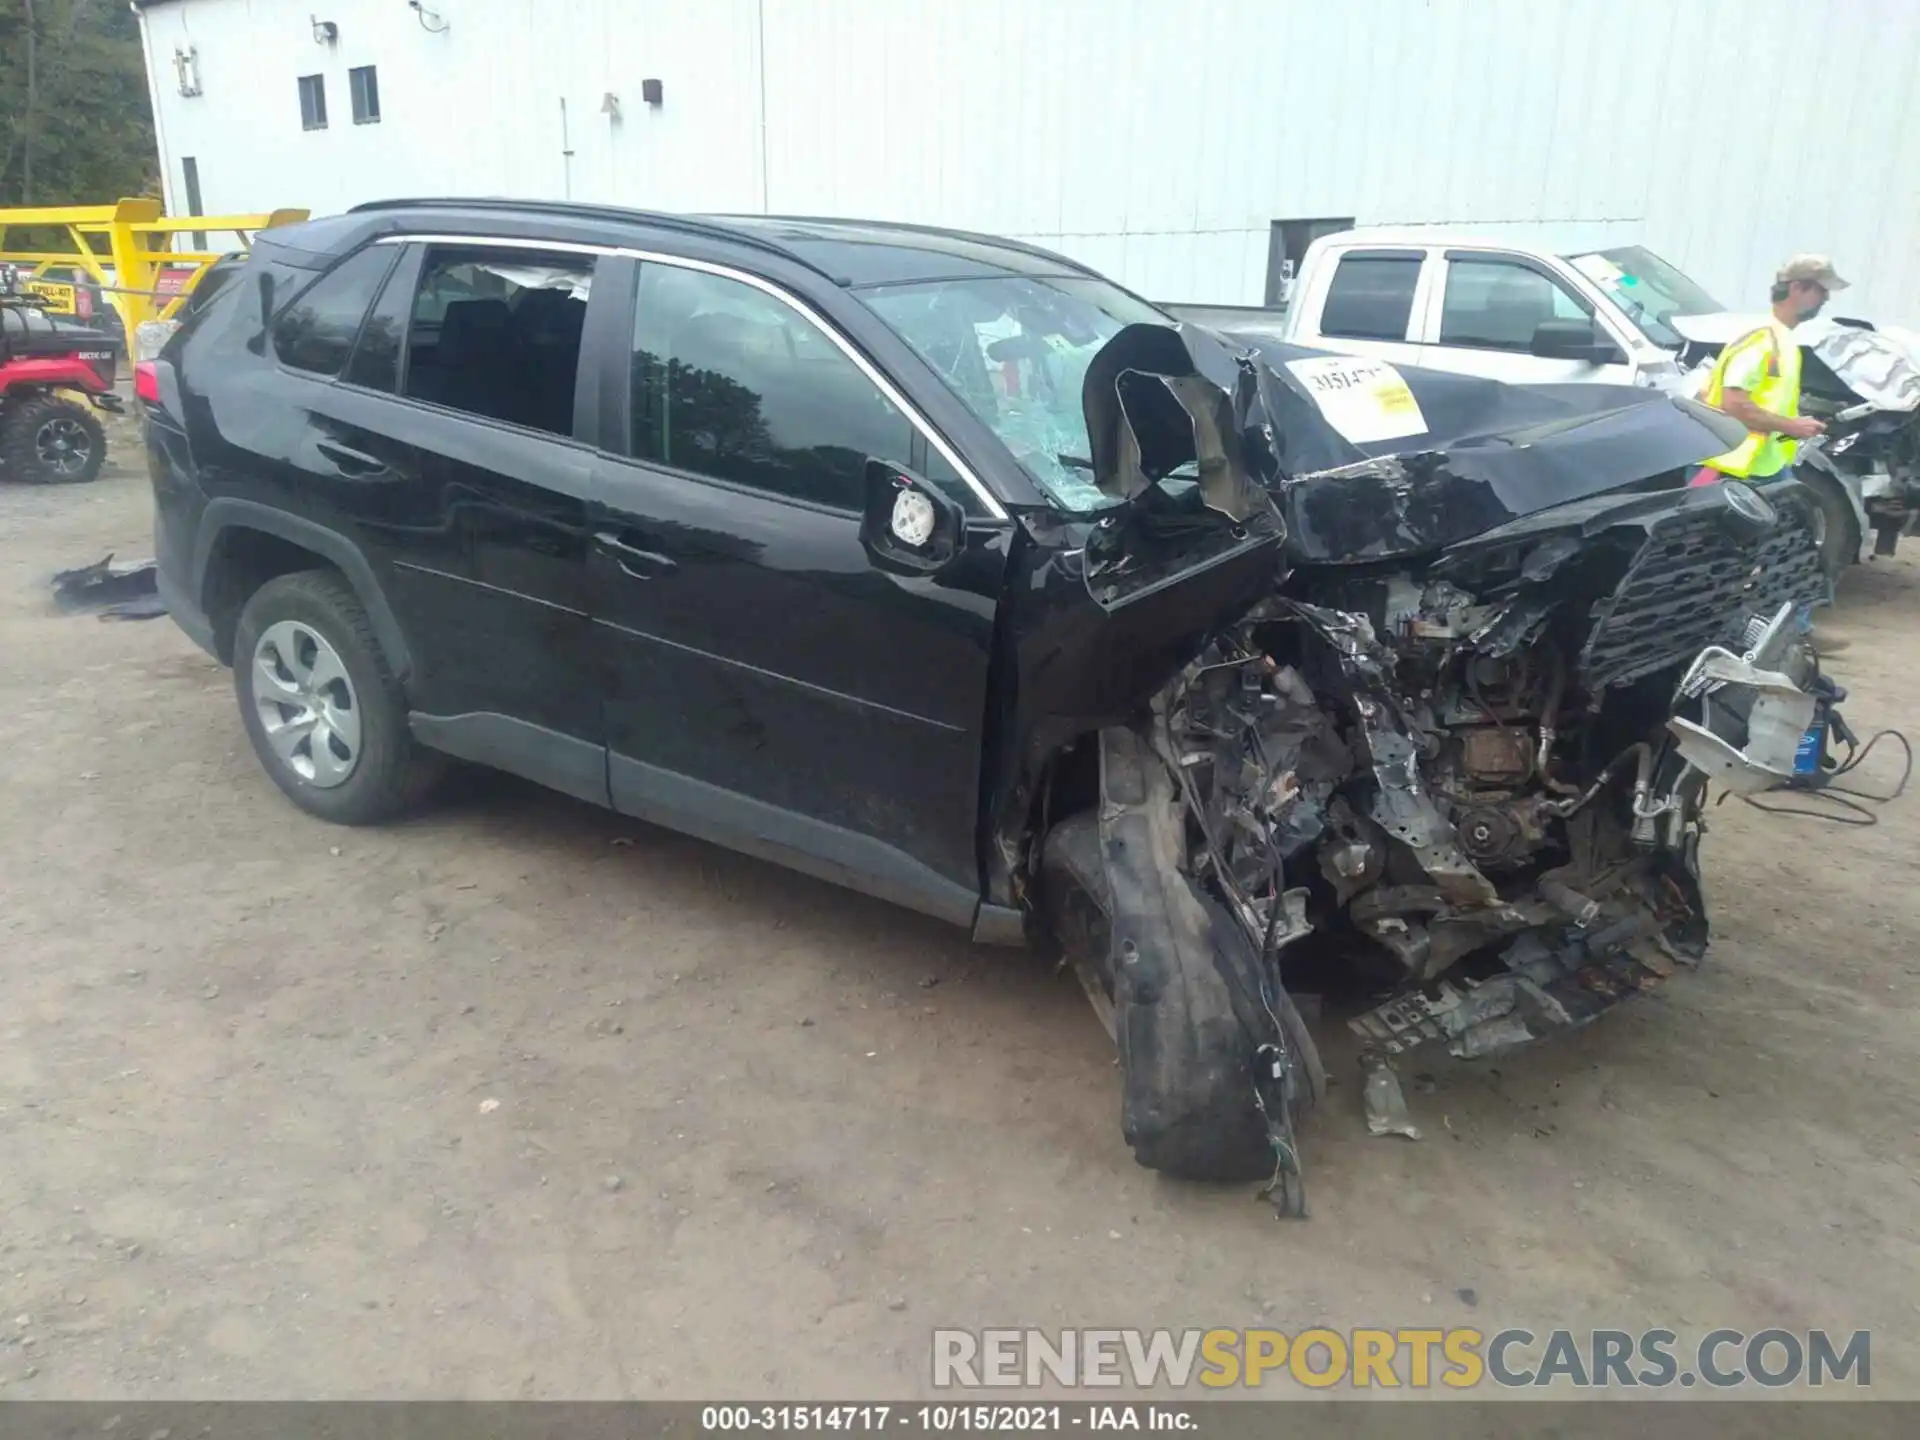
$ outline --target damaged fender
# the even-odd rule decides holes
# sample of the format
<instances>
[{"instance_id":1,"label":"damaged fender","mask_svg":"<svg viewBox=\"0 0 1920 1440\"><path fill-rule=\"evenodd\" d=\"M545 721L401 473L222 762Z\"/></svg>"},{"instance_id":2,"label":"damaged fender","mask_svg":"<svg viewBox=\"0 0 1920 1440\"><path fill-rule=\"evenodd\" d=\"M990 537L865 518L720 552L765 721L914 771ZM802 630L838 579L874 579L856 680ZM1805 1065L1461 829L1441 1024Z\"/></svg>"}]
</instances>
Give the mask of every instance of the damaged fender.
<instances>
[{"instance_id":1,"label":"damaged fender","mask_svg":"<svg viewBox=\"0 0 1920 1440\"><path fill-rule=\"evenodd\" d=\"M1179 1177L1258 1178L1277 1168L1298 1171L1291 1138L1291 1116L1316 1101L1326 1082L1317 1052L1290 999L1262 971L1261 958L1238 925L1193 883L1187 870L1186 811L1168 768L1136 730L1116 728L1101 733L1100 848L1111 905L1110 974L1124 1081L1122 1131L1140 1163ZM1270 1134L1255 1080L1281 1080L1274 1094L1278 1134ZM1263 1046L1279 1050L1286 1074L1257 1076L1252 1063Z\"/></svg>"}]
</instances>

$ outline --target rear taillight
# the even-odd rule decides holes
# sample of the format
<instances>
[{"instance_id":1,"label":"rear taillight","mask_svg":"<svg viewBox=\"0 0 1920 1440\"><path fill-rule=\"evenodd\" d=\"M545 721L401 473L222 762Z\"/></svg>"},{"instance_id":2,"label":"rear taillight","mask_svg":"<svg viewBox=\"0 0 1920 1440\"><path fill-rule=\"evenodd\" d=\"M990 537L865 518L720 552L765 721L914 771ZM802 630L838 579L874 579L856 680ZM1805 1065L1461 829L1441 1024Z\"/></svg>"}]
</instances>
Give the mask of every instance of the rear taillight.
<instances>
[{"instance_id":1,"label":"rear taillight","mask_svg":"<svg viewBox=\"0 0 1920 1440\"><path fill-rule=\"evenodd\" d=\"M136 398L143 402L157 405L161 401L157 361L140 361L134 365L134 391Z\"/></svg>"}]
</instances>

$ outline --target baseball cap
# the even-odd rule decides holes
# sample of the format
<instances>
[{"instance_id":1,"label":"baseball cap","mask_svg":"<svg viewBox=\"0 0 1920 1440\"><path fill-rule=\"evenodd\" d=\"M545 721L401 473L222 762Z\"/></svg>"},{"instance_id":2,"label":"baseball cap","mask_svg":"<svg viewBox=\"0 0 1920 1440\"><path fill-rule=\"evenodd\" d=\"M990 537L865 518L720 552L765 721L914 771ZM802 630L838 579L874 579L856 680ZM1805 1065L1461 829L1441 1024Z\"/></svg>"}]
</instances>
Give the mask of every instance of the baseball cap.
<instances>
[{"instance_id":1,"label":"baseball cap","mask_svg":"<svg viewBox=\"0 0 1920 1440\"><path fill-rule=\"evenodd\" d=\"M1836 274L1829 256L1815 253L1804 253L1793 256L1776 274L1776 283L1786 283L1794 281L1813 282L1832 292L1848 288L1849 283Z\"/></svg>"}]
</instances>

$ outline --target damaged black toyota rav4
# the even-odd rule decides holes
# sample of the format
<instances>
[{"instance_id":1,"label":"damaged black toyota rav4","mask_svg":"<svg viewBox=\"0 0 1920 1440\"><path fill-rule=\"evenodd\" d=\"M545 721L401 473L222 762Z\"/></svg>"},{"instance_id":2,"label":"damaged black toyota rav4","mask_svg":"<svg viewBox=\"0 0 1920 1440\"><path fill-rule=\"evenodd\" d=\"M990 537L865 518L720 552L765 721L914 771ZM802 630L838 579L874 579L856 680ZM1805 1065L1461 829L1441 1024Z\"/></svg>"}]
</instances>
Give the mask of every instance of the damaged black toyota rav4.
<instances>
[{"instance_id":1,"label":"damaged black toyota rav4","mask_svg":"<svg viewBox=\"0 0 1920 1440\"><path fill-rule=\"evenodd\" d=\"M941 916L985 941L1057 943L1119 1044L1124 1135L1142 1164L1193 1178L1274 1175L1283 1209L1302 1206L1294 1123L1326 1083L1290 988L1372 990L1354 1026L1387 1051L1429 1042L1475 1057L1584 1020L1701 956L1708 934L1698 863L1705 785L1779 779L1815 712L1790 652L1795 607L1823 596L1813 512L1738 484L1682 489L1688 467L1731 444L1725 417L1644 391L1591 387L1521 389L1289 348L1242 354L1058 256L988 237L852 222L680 218L546 203L387 202L259 237L250 257L223 265L143 380L163 597L183 629L233 669L242 720L266 770L299 807L336 822L377 822L420 798L444 755L475 761Z\"/></svg>"}]
</instances>

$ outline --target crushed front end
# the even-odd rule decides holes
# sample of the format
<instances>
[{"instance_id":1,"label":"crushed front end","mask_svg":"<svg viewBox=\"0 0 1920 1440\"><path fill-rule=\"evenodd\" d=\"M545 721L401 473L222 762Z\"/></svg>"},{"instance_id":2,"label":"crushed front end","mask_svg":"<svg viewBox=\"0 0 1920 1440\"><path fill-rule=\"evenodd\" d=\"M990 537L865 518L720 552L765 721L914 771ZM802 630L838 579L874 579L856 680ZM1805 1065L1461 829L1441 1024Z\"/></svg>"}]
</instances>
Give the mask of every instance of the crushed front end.
<instances>
[{"instance_id":1,"label":"crushed front end","mask_svg":"<svg viewBox=\"0 0 1920 1440\"><path fill-rule=\"evenodd\" d=\"M1213 507L1243 526L1247 480L1269 495L1286 534L1285 561L1268 592L1208 640L1125 730L1103 734L1099 851L1084 850L1110 929L1088 985L1109 1003L1127 1077L1126 1132L1143 1164L1195 1153L1193 1126L1225 1112L1222 1089L1236 1087L1264 1129L1288 1213L1301 1192L1292 1120L1325 1079L1288 992L1361 992L1370 1003L1349 1022L1370 1050L1393 1054L1429 1044L1475 1059L1586 1021L1702 958L1709 933L1698 860L1709 780L1750 790L1790 780L1801 739L1824 720L1804 651L1804 617L1825 594L1812 501L1788 487L1770 501L1743 484L1686 489L1686 465L1726 439L1718 418L1657 398L1514 422L1503 396L1405 376L1417 402L1480 404L1481 430L1447 444L1430 443L1436 419L1414 404L1426 446L1335 444L1313 430L1310 395L1249 354L1207 404L1190 376L1159 391L1119 365L1117 408L1088 403L1098 457L1101 420L1118 440L1115 492L1138 496L1186 450ZM1086 556L1090 586L1129 567L1125 521Z\"/></svg>"},{"instance_id":2,"label":"crushed front end","mask_svg":"<svg viewBox=\"0 0 1920 1440\"><path fill-rule=\"evenodd\" d=\"M1375 972L1390 997L1351 1022L1360 1036L1390 1053L1433 1042L1464 1058L1482 1057L1587 1020L1701 958L1709 933L1698 864L1708 781L1786 784L1800 736L1815 720L1815 699L1779 671L1713 669L1718 703L1686 691L1702 656L1740 657L1749 629L1765 634L1790 676L1807 672L1784 652L1801 644L1794 622L1823 591L1813 530L1801 512L1778 513L1743 486L1578 504L1566 516L1550 511L1449 550L1428 564L1355 573L1295 572L1287 591L1224 640L1274 667L1273 695L1253 715L1315 710L1353 758L1344 773L1319 765L1240 863L1251 871L1277 843L1289 882L1308 886L1323 925L1346 928L1391 962ZM1289 748L1243 724L1242 738L1286 772L1298 770ZM1218 704L1200 704L1203 726L1218 731ZM1748 734L1749 718L1780 722Z\"/></svg>"}]
</instances>

